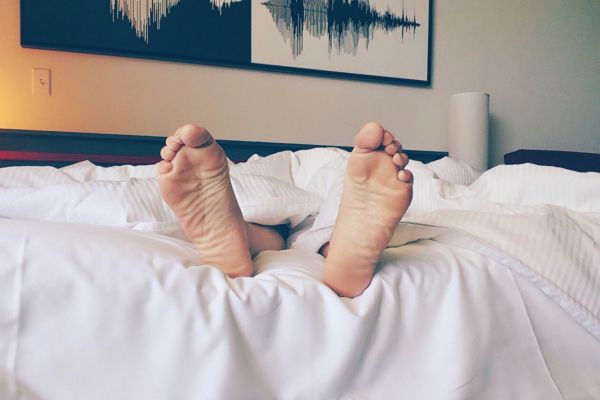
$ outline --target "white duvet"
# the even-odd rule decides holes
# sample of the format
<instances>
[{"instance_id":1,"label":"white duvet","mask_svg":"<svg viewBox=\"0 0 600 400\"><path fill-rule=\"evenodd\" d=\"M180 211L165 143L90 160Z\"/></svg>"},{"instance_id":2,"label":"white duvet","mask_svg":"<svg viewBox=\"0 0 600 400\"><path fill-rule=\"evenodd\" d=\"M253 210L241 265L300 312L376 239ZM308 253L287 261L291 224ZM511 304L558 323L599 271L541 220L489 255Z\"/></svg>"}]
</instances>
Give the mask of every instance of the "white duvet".
<instances>
[{"instance_id":1,"label":"white duvet","mask_svg":"<svg viewBox=\"0 0 600 400\"><path fill-rule=\"evenodd\" d=\"M324 259L315 252L328 238L335 221L346 152L322 149L293 153L288 152L232 166L232 181L246 220L268 224L289 223L293 228L286 251L261 253L255 258L256 276L231 280L217 269L203 264L158 195L153 166L101 168L85 162L66 168L0 168L0 314L0 399L576 399L600 399L600 175L530 165L497 167L480 176L463 164L447 159L425 165L412 161L409 167L415 175L415 199L383 257L371 286L357 299L339 298L319 281Z\"/></svg>"}]
</instances>

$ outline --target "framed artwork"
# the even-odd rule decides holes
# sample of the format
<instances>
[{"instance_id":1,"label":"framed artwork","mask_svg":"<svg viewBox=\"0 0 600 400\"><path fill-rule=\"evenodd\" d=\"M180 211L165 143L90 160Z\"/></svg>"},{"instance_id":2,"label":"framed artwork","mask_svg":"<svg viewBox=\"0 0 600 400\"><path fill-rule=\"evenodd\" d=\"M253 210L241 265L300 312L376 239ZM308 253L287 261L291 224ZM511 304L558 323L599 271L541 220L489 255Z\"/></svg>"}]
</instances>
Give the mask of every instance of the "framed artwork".
<instances>
[{"instance_id":1,"label":"framed artwork","mask_svg":"<svg viewBox=\"0 0 600 400\"><path fill-rule=\"evenodd\" d=\"M74 51L276 71L401 84L430 85L431 0L21 0L21 45L27 47Z\"/></svg>"}]
</instances>

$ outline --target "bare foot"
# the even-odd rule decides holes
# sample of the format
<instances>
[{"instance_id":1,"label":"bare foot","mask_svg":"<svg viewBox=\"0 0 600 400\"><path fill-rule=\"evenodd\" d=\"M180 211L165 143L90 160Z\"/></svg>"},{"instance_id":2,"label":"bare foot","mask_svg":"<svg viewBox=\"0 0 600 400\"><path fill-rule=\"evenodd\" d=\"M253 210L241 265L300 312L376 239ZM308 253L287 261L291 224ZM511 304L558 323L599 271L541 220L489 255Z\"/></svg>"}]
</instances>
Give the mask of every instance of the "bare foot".
<instances>
[{"instance_id":1,"label":"bare foot","mask_svg":"<svg viewBox=\"0 0 600 400\"><path fill-rule=\"evenodd\" d=\"M216 142L206 129L191 125L185 125L177 130L174 135L167 138L166 145L161 151L162 160L158 166L160 192L181 223L185 234L195 246L201 257L202 262L219 267L230 277L249 276L254 272L248 241L248 226L245 222L231 186L227 161L224 151Z\"/></svg>"},{"instance_id":2,"label":"bare foot","mask_svg":"<svg viewBox=\"0 0 600 400\"><path fill-rule=\"evenodd\" d=\"M368 123L358 133L355 138L355 146L348 162L339 214L328 248L324 250L327 257L323 281L340 296L353 297L360 295L369 285L381 253L389 242L397 225L411 202L412 196L412 174L404 168L408 162L408 157L403 153L400 143L378 123Z\"/></svg>"}]
</instances>

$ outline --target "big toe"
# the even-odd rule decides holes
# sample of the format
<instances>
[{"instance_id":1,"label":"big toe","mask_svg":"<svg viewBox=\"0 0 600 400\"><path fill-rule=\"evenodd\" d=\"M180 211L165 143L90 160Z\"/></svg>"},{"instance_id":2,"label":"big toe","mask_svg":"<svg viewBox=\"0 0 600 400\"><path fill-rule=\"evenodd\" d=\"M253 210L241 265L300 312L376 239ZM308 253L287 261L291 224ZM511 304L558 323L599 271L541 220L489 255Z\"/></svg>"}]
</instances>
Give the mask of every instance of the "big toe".
<instances>
[{"instance_id":1,"label":"big toe","mask_svg":"<svg viewBox=\"0 0 600 400\"><path fill-rule=\"evenodd\" d=\"M177 133L181 138L184 144L189 147L194 148L198 148L205 147L211 144L214 139L206 129L192 124L187 124L180 129Z\"/></svg>"},{"instance_id":2,"label":"big toe","mask_svg":"<svg viewBox=\"0 0 600 400\"><path fill-rule=\"evenodd\" d=\"M355 148L359 151L370 151L378 149L382 145L384 141L385 131L382 125L376 122L369 122L363 126L355 136Z\"/></svg>"}]
</instances>

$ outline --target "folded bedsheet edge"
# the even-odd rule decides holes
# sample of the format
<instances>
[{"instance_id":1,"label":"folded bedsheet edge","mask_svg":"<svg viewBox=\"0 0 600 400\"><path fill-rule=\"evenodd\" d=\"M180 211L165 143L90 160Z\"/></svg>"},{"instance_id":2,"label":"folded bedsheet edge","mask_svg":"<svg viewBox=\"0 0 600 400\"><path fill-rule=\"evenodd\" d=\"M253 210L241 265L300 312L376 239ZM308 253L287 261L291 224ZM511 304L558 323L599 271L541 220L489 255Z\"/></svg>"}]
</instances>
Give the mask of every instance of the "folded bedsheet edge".
<instances>
[{"instance_id":1,"label":"folded bedsheet edge","mask_svg":"<svg viewBox=\"0 0 600 400\"><path fill-rule=\"evenodd\" d=\"M584 305L564 290L551 282L542 275L531 268L526 266L516 258L508 254L497 247L491 245L484 240L468 232L457 229L450 229L432 238L432 240L478 252L495 261L499 264L518 274L553 300L567 313L599 341L600 341L600 318L591 311Z\"/></svg>"}]
</instances>

